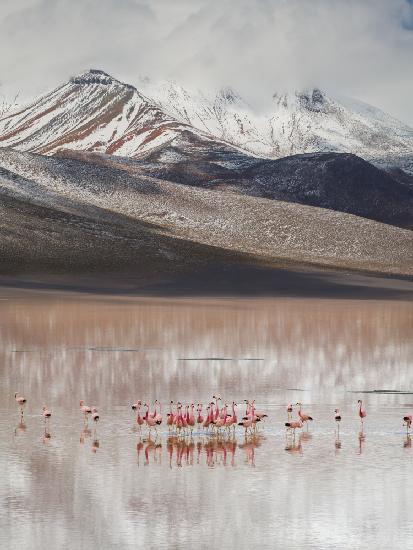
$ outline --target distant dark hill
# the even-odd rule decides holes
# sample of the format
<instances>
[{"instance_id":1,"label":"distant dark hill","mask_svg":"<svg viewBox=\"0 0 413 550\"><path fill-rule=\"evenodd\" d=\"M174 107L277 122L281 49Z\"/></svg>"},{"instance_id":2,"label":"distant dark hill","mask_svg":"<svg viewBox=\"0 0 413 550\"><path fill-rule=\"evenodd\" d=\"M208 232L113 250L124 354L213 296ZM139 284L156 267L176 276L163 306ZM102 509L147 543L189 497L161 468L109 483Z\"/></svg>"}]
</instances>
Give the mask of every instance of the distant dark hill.
<instances>
[{"instance_id":1,"label":"distant dark hill","mask_svg":"<svg viewBox=\"0 0 413 550\"><path fill-rule=\"evenodd\" d=\"M245 170L243 182L249 193L263 197L321 207L352 214L382 222L404 227L413 225L413 188L397 180L388 173L377 168L368 162L352 154L326 153L313 153L288 157L273 161L264 161Z\"/></svg>"},{"instance_id":2,"label":"distant dark hill","mask_svg":"<svg viewBox=\"0 0 413 550\"><path fill-rule=\"evenodd\" d=\"M208 144L196 141L193 136L185 141L182 136L171 143L152 151L139 160L119 159L119 162L138 164L141 170L152 176L177 183L218 189L222 187L229 188L248 195L320 207L347 213L406 228L413 228L413 179L402 171L386 172L355 155L344 153L315 153L296 155L275 160L262 159L251 157L212 141Z\"/></svg>"}]
</instances>

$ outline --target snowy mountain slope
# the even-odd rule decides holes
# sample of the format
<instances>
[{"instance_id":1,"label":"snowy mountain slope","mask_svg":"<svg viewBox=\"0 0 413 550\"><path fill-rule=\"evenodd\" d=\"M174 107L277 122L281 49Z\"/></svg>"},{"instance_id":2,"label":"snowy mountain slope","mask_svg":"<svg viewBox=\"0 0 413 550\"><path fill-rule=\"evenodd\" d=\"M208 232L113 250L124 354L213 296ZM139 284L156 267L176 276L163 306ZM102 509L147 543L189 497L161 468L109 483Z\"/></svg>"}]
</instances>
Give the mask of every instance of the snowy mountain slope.
<instances>
[{"instance_id":1,"label":"snowy mountain slope","mask_svg":"<svg viewBox=\"0 0 413 550\"><path fill-rule=\"evenodd\" d=\"M91 70L72 78L68 82L42 97L30 105L9 114L0 120L0 146L10 146L20 150L50 155L65 149L102 152L130 156L152 149L173 139L184 131L191 133L201 138L201 133L189 126L178 122L137 91L134 87L120 82L101 71Z\"/></svg>"},{"instance_id":2,"label":"snowy mountain slope","mask_svg":"<svg viewBox=\"0 0 413 550\"><path fill-rule=\"evenodd\" d=\"M356 154L367 160L374 161L385 165L394 163L413 170L413 129L405 125L378 109L353 99L330 97L318 89L273 95L271 105L266 113L258 113L243 100L239 94L230 89L221 90L216 94L206 93L202 91L190 91L171 81L153 82L141 78L140 88L164 110L179 120L192 125L255 155L274 158L309 152L343 152Z\"/></svg>"},{"instance_id":3,"label":"snowy mountain slope","mask_svg":"<svg viewBox=\"0 0 413 550\"><path fill-rule=\"evenodd\" d=\"M133 86L125 84L98 70L91 70L72 78L66 83L27 106L13 111L0 119L0 146L49 155L64 150L92 151L131 157L137 157L179 139L186 146L225 150L230 162L241 150L248 155L273 159L308 152L337 152L352 153L383 166L394 165L413 172L413 130L379 110L355 100L332 98L317 89L286 94L274 94L268 112L257 112L234 91L228 88L212 93L205 91L192 92L173 82L154 83L146 79L139 80L139 91Z\"/></svg>"},{"instance_id":4,"label":"snowy mountain slope","mask_svg":"<svg viewBox=\"0 0 413 550\"><path fill-rule=\"evenodd\" d=\"M88 268L93 264L97 268L133 265L138 269L146 269L146 265L179 269L183 262L196 266L200 261L210 265L219 260L230 264L232 258L249 266L261 260L276 265L280 262L304 263L398 274L412 274L413 256L413 232L340 212L233 193L224 189L220 192L178 184L123 170L111 165L23 153L8 149L0 149L0 247L3 263L13 264L17 250L22 265L35 260L37 266L44 257L48 269L54 265Z\"/></svg>"},{"instance_id":5,"label":"snowy mountain slope","mask_svg":"<svg viewBox=\"0 0 413 550\"><path fill-rule=\"evenodd\" d=\"M146 176L189 186L212 189L218 192L229 190L235 193L320 207L347 213L406 228L413 229L413 188L410 177L403 172L397 171L391 174L352 154L340 153L310 153L273 160L252 157L229 150L224 146L204 147L193 140L186 142L184 134L172 142L133 159L123 157L63 151L62 155L116 168L141 177Z\"/></svg>"}]
</instances>

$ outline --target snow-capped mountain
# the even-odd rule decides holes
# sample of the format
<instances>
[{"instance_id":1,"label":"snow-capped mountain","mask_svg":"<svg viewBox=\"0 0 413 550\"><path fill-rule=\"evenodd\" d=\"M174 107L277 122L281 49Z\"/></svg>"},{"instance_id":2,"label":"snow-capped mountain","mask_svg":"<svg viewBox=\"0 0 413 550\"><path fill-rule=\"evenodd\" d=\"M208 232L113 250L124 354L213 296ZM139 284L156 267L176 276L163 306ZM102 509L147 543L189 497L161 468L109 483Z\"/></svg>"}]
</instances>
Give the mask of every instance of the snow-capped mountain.
<instances>
[{"instance_id":1,"label":"snow-capped mountain","mask_svg":"<svg viewBox=\"0 0 413 550\"><path fill-rule=\"evenodd\" d=\"M380 165L394 165L413 172L413 130L378 109L354 100L335 99L316 89L286 94L274 94L268 112L257 112L237 93L229 88L213 93L200 91L192 92L175 83L167 81L156 83L140 78L138 88L121 82L100 70L91 70L77 76L25 107L15 110L0 118L0 147L12 147L19 150L51 155L63 150L89 151L129 157L139 157L172 143L182 143L180 150L184 155L190 147L226 151L229 158L241 151L253 156L275 159L301 153L322 152L352 153Z\"/></svg>"},{"instance_id":2,"label":"snow-capped mountain","mask_svg":"<svg viewBox=\"0 0 413 550\"><path fill-rule=\"evenodd\" d=\"M341 152L357 154L365 159L383 164L401 164L405 167L413 166L413 129L374 107L353 99L330 97L318 89L279 94L274 93L268 112L257 112L236 92L229 88L219 90L216 94L199 91L190 91L171 81L153 82L143 77L138 87L164 110L180 121L199 129L255 155L274 158L309 152Z\"/></svg>"},{"instance_id":3,"label":"snow-capped mountain","mask_svg":"<svg viewBox=\"0 0 413 550\"><path fill-rule=\"evenodd\" d=\"M188 131L198 136L199 131L184 123L179 122L141 94L133 86L125 84L98 70L91 70L72 78L66 83L27 106L9 113L0 120L0 146L8 146L20 150L52 155L65 149L98 152L126 156L134 156L163 144Z\"/></svg>"}]
</instances>

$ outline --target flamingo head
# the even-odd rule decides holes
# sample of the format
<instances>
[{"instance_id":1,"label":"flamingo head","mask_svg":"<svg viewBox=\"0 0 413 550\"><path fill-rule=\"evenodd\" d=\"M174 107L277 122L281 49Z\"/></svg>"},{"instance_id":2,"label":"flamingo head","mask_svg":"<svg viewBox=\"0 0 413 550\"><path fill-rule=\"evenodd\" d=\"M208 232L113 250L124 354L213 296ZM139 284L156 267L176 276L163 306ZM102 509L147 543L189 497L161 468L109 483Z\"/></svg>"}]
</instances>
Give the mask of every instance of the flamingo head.
<instances>
[{"instance_id":1,"label":"flamingo head","mask_svg":"<svg viewBox=\"0 0 413 550\"><path fill-rule=\"evenodd\" d=\"M82 406L84 405L84 401L82 400L80 400L80 404L79 402L80 406Z\"/></svg>"},{"instance_id":2,"label":"flamingo head","mask_svg":"<svg viewBox=\"0 0 413 550\"><path fill-rule=\"evenodd\" d=\"M44 411L48 408L45 406L43 406L42 409Z\"/></svg>"},{"instance_id":3,"label":"flamingo head","mask_svg":"<svg viewBox=\"0 0 413 550\"><path fill-rule=\"evenodd\" d=\"M301 406L301 403L299 402L297 402L296 405Z\"/></svg>"},{"instance_id":4,"label":"flamingo head","mask_svg":"<svg viewBox=\"0 0 413 550\"><path fill-rule=\"evenodd\" d=\"M18 396L18 392L15 392L14 397L16 398Z\"/></svg>"},{"instance_id":5,"label":"flamingo head","mask_svg":"<svg viewBox=\"0 0 413 550\"><path fill-rule=\"evenodd\" d=\"M93 407L92 410L93 414L94 413L98 412L96 407Z\"/></svg>"},{"instance_id":6,"label":"flamingo head","mask_svg":"<svg viewBox=\"0 0 413 550\"><path fill-rule=\"evenodd\" d=\"M358 402L358 404L362 405L360 404L362 404L362 400L359 399Z\"/></svg>"},{"instance_id":7,"label":"flamingo head","mask_svg":"<svg viewBox=\"0 0 413 550\"><path fill-rule=\"evenodd\" d=\"M334 412L337 413L339 412L339 409L335 409Z\"/></svg>"}]
</instances>

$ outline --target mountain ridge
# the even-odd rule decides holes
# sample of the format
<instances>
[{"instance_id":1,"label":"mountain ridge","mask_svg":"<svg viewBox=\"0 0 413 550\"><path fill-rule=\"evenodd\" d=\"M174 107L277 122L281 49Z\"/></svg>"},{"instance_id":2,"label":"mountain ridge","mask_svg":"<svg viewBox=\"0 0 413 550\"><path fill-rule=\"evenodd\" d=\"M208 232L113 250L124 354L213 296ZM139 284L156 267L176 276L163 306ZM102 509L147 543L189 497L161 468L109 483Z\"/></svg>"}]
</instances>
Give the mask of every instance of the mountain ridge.
<instances>
[{"instance_id":1,"label":"mountain ridge","mask_svg":"<svg viewBox=\"0 0 413 550\"><path fill-rule=\"evenodd\" d=\"M15 110L0 119L0 146L11 146L24 151L51 154L68 149L83 150L134 157L180 137L183 131L188 133L198 140L215 141L257 157L274 159L297 154L316 152L338 152L353 153L380 166L395 166L413 173L413 130L380 110L356 100L337 100L317 88L273 95L270 110L266 113L256 113L238 93L230 88L221 89L215 95L202 92L193 92L171 81L154 83L146 79L139 79L139 88L121 81L98 69L91 69L72 77L65 83L25 107Z\"/></svg>"}]
</instances>

